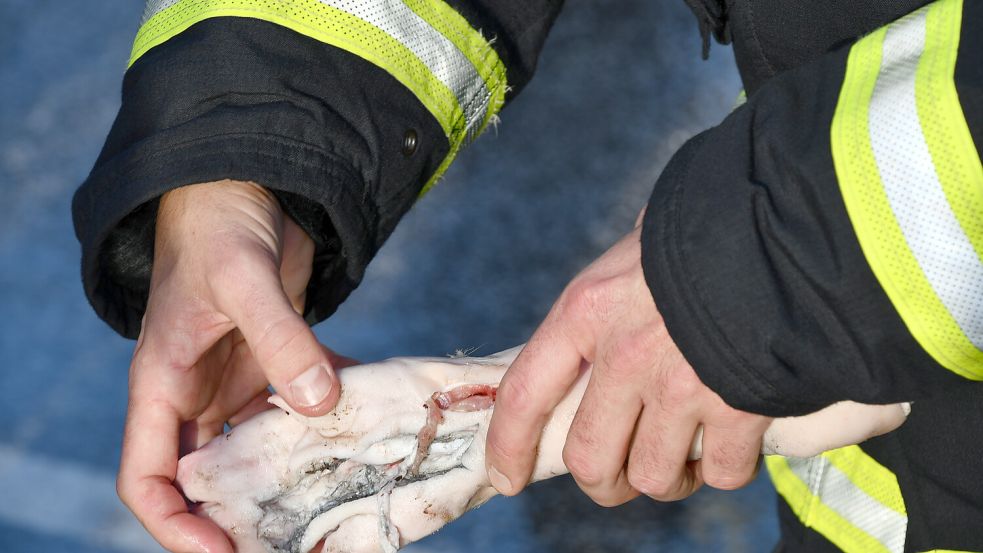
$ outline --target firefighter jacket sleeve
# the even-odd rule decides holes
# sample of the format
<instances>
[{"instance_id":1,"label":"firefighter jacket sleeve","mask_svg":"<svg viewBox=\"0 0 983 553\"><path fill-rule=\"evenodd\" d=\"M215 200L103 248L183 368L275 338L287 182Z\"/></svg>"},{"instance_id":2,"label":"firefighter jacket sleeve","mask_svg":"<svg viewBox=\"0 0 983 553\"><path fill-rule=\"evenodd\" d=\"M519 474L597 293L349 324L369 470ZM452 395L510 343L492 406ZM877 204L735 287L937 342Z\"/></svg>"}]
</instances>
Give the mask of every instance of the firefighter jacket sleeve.
<instances>
[{"instance_id":1,"label":"firefighter jacket sleeve","mask_svg":"<svg viewBox=\"0 0 983 553\"><path fill-rule=\"evenodd\" d=\"M882 403L929 398L983 379L983 176L979 154L983 138L983 2L938 0L854 42L770 79L720 125L693 138L677 153L658 181L647 209L643 230L643 263L648 281L671 335L704 381L734 407L774 416L801 414L840 400Z\"/></svg>"},{"instance_id":2,"label":"firefighter jacket sleeve","mask_svg":"<svg viewBox=\"0 0 983 553\"><path fill-rule=\"evenodd\" d=\"M183 185L229 179L257 182L274 191L285 211L312 237L317 246L305 315L312 323L327 317L361 280L365 267L412 203L436 181L458 151L486 127L506 101L529 80L545 36L560 7L560 0L401 0L149 0L125 76L121 109L93 170L74 197L73 210L76 232L82 246L84 290L98 314L123 336L136 337L148 295L157 201L164 192Z\"/></svg>"}]
</instances>

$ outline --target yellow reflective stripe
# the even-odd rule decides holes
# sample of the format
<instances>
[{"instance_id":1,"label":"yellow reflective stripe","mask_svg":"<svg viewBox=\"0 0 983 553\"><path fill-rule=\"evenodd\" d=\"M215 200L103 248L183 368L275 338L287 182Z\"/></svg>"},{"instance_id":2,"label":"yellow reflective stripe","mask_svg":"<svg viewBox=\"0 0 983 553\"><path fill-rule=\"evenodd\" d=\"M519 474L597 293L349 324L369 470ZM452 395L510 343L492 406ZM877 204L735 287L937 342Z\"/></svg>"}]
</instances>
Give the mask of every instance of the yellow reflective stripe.
<instances>
[{"instance_id":1,"label":"yellow reflective stripe","mask_svg":"<svg viewBox=\"0 0 983 553\"><path fill-rule=\"evenodd\" d=\"M793 473L787 458L779 455L768 455L763 458L769 475L776 490L784 499L803 525L812 528L813 524L812 512L815 506L820 503L819 498L812 494L806 483Z\"/></svg>"},{"instance_id":2,"label":"yellow reflective stripe","mask_svg":"<svg viewBox=\"0 0 983 553\"><path fill-rule=\"evenodd\" d=\"M131 64L151 48L161 44L197 23L210 18L231 16L254 18L277 24L325 43L347 50L381 67L414 92L438 121L449 136L455 121L461 119L462 114L452 91L434 78L424 64L407 48L379 29L345 12L314 0L182 0L151 17L138 32L131 57Z\"/></svg>"},{"instance_id":3,"label":"yellow reflective stripe","mask_svg":"<svg viewBox=\"0 0 983 553\"><path fill-rule=\"evenodd\" d=\"M153 47L162 44L200 21L217 17L246 17L267 21L353 53L384 69L412 91L439 123L448 139L449 153L424 188L424 193L437 181L461 147L480 133L503 105L507 83L504 65L490 44L455 11L439 0L418 0L351 3L338 0L150 0L143 24L136 38L130 60L131 65Z\"/></svg>"},{"instance_id":4,"label":"yellow reflective stripe","mask_svg":"<svg viewBox=\"0 0 983 553\"><path fill-rule=\"evenodd\" d=\"M803 525L816 531L842 550L848 553L901 553L901 549L889 547L856 525L850 518L850 514L840 512L823 502L821 490L814 490L792 470L788 459L780 456L765 456L765 462L777 492L781 495ZM822 475L818 473L816 478L821 486Z\"/></svg>"},{"instance_id":5,"label":"yellow reflective stripe","mask_svg":"<svg viewBox=\"0 0 983 553\"><path fill-rule=\"evenodd\" d=\"M916 79L916 97L919 119L937 174L950 206L978 256L983 260L983 166L961 107L953 77L957 60L962 16L962 3L955 1L941 2L927 13L925 53L918 67Z\"/></svg>"},{"instance_id":6,"label":"yellow reflective stripe","mask_svg":"<svg viewBox=\"0 0 983 553\"><path fill-rule=\"evenodd\" d=\"M906 115L908 71L920 66L920 51L910 52L913 42L933 57L938 44L948 44L959 36L939 36L940 26L922 28L929 13L961 6L960 0L940 0L860 40L852 48L831 129L832 156L846 208L867 261L894 306L916 340L939 364L966 378L983 380L983 353L977 346L983 332L983 266L950 208L956 201L945 202L950 193L938 191L942 201L918 203L939 186L920 126L932 116ZM947 181L964 191L983 186L978 173ZM935 35L922 46L916 43L929 30ZM917 87L912 85L911 100L913 112ZM895 213L896 207L907 210L899 220ZM935 236L933 224L946 229ZM891 49L884 44L891 31ZM913 180L920 188L908 189ZM910 73L913 84L917 75ZM942 242L942 249L933 245Z\"/></svg>"},{"instance_id":7,"label":"yellow reflective stripe","mask_svg":"<svg viewBox=\"0 0 983 553\"><path fill-rule=\"evenodd\" d=\"M489 98L475 98L471 101L482 101L490 104L495 109L487 110L487 114L479 124L474 126L476 130L475 136L481 132L504 103L506 76L506 68L495 51L482 36L471 27L467 20L444 2L428 0L403 0L406 5L456 46L472 64L486 83L495 83L499 85L488 89Z\"/></svg>"},{"instance_id":8,"label":"yellow reflective stripe","mask_svg":"<svg viewBox=\"0 0 983 553\"><path fill-rule=\"evenodd\" d=\"M848 446L811 458L786 458L779 456L766 456L766 464L776 489L804 525L814 529L845 551L884 551L899 553L903 552L907 523L907 515L896 476L856 446Z\"/></svg>"},{"instance_id":9,"label":"yellow reflective stripe","mask_svg":"<svg viewBox=\"0 0 983 553\"><path fill-rule=\"evenodd\" d=\"M458 141L451 143L449 152L435 172L422 189L419 196L426 194L438 181L453 161L460 149L482 133L504 104L507 89L505 67L495 51L489 47L487 41L471 27L463 17L443 2L427 0L403 0L406 5L451 41L468 59L477 70L486 83L495 83L488 87L488 98L473 98L471 101L483 102L488 106L481 121L468 121L468 133Z\"/></svg>"},{"instance_id":10,"label":"yellow reflective stripe","mask_svg":"<svg viewBox=\"0 0 983 553\"><path fill-rule=\"evenodd\" d=\"M884 506L901 515L906 515L906 510L896 477L892 472L872 459L857 446L851 446L826 452L823 456L848 477L855 486Z\"/></svg>"}]
</instances>

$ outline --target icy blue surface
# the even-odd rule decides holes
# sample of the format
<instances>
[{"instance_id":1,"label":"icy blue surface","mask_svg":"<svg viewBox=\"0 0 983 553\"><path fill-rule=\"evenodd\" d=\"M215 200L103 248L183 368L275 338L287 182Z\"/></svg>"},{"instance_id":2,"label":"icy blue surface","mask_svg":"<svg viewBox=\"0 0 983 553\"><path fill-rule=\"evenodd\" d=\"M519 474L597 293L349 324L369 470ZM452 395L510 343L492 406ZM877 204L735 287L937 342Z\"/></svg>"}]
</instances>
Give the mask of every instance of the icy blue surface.
<instances>
[{"instance_id":1,"label":"icy blue surface","mask_svg":"<svg viewBox=\"0 0 983 553\"><path fill-rule=\"evenodd\" d=\"M470 346L485 354L525 341L568 280L628 229L667 159L686 138L722 119L740 88L729 50L716 47L709 62L701 62L695 23L681 2L571 0L551 36L535 81L502 115L502 124L465 152L440 184L405 220L370 269L364 284L331 320L317 327L319 337L338 350L365 360L412 354L439 355ZM0 0L0 200L5 210L0 222L0 389L4 393L0 408L0 552L153 551L138 524L116 503L113 487L126 400L126 372L131 346L97 320L84 299L78 277L79 253L70 222L70 196L89 170L115 114L121 77L142 8L137 0ZM764 479L737 493L703 492L683 503L666 505L640 500L610 511L592 505L567 478L537 485L518 498L495 500L414 547L416 551L465 552L768 551L776 538L772 491Z\"/></svg>"}]
</instances>

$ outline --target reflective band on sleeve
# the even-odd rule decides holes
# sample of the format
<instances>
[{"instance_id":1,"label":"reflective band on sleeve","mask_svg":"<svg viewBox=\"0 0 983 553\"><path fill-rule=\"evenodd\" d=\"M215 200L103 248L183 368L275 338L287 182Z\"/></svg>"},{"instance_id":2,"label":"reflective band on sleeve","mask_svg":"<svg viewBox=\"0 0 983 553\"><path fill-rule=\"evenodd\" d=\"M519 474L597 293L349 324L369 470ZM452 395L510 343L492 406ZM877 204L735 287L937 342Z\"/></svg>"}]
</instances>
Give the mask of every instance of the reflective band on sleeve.
<instances>
[{"instance_id":1,"label":"reflective band on sleeve","mask_svg":"<svg viewBox=\"0 0 983 553\"><path fill-rule=\"evenodd\" d=\"M847 209L868 264L915 339L939 364L966 378L983 381L983 169L961 110L953 81L962 6L961 0L939 0L858 41L852 48L831 131L831 145L836 172Z\"/></svg>"},{"instance_id":2,"label":"reflective band on sleeve","mask_svg":"<svg viewBox=\"0 0 983 553\"><path fill-rule=\"evenodd\" d=\"M787 458L779 456L766 456L766 464L776 489L804 525L815 530L845 552L867 552L903 553L907 527L907 515L896 477L891 472L861 450L859 446L849 446L810 458Z\"/></svg>"},{"instance_id":3,"label":"reflective band on sleeve","mask_svg":"<svg viewBox=\"0 0 983 553\"><path fill-rule=\"evenodd\" d=\"M448 155L423 189L424 193L434 184L461 148L480 134L502 106L507 85L504 65L487 40L453 9L437 0L149 0L130 58L131 65L153 47L162 44L200 21L218 17L246 17L270 22L355 54L379 66L410 89L440 124L451 146Z\"/></svg>"}]
</instances>

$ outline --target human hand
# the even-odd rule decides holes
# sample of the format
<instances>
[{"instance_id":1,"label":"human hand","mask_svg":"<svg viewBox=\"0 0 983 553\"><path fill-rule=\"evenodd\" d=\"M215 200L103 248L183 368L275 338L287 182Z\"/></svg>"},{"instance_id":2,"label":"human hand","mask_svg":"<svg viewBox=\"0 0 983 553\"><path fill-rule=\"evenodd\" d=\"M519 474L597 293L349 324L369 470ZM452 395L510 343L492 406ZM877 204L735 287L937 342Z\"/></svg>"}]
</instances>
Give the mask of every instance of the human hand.
<instances>
[{"instance_id":1,"label":"human hand","mask_svg":"<svg viewBox=\"0 0 983 553\"><path fill-rule=\"evenodd\" d=\"M719 489L735 489L748 483L755 475L763 434L772 419L732 409L718 395L703 384L670 338L644 279L641 263L640 226L636 228L587 268L570 283L500 383L486 446L490 482L503 494L516 495L527 483L535 463L536 447L546 419L585 367L594 364L588 386L572 423L563 452L564 462L583 491L600 505L619 505L643 493L659 500L679 500L695 492L704 482ZM694 435L703 424L703 459L687 461Z\"/></svg>"},{"instance_id":2,"label":"human hand","mask_svg":"<svg viewBox=\"0 0 983 553\"><path fill-rule=\"evenodd\" d=\"M233 552L230 542L215 524L190 513L182 495L173 485L179 458L222 433L225 422L233 425L266 408L270 383L299 414L321 416L336 404L340 392L334 368L355 363L322 347L301 316L315 245L305 233L283 213L273 195L257 184L226 181L182 187L163 195L158 212L154 263L147 309L130 368L128 409L117 492L153 537L174 552Z\"/></svg>"}]
</instances>

